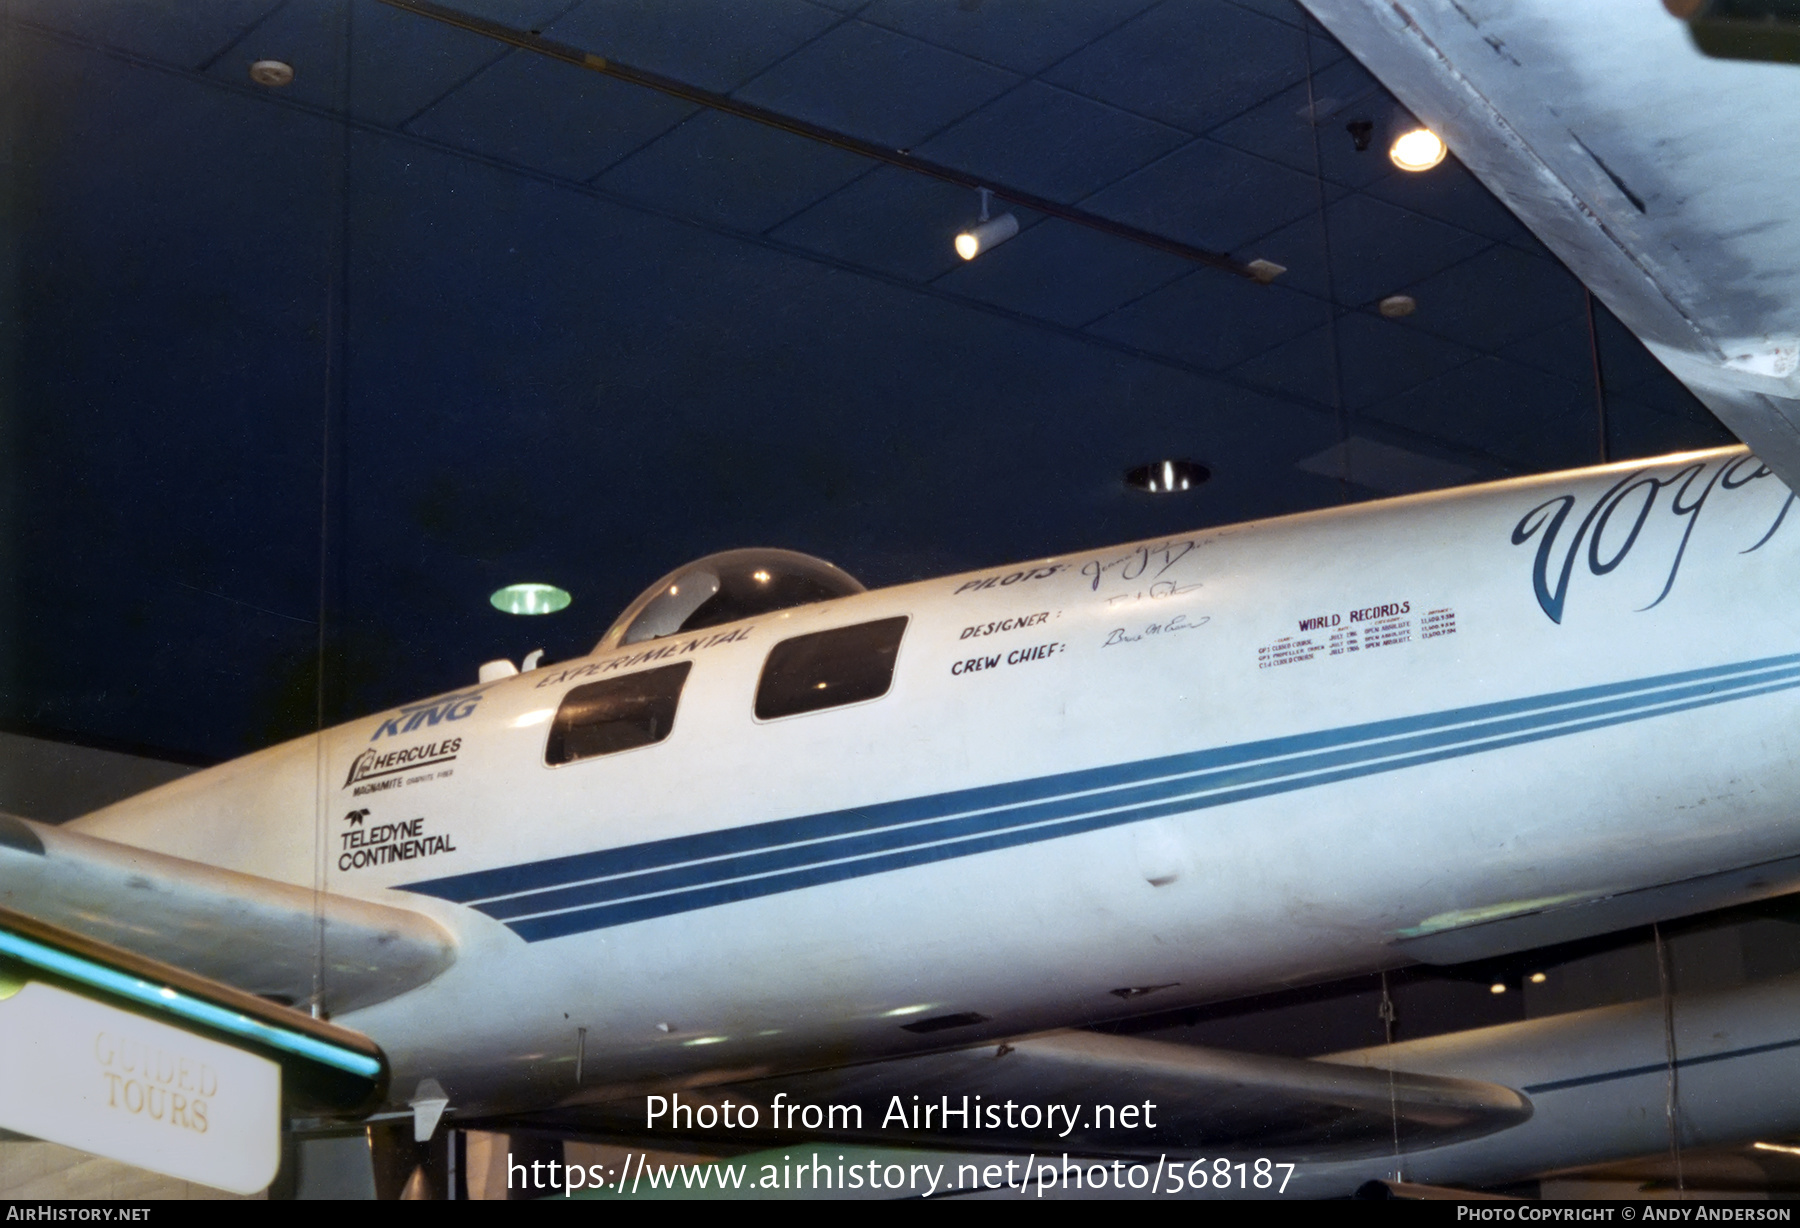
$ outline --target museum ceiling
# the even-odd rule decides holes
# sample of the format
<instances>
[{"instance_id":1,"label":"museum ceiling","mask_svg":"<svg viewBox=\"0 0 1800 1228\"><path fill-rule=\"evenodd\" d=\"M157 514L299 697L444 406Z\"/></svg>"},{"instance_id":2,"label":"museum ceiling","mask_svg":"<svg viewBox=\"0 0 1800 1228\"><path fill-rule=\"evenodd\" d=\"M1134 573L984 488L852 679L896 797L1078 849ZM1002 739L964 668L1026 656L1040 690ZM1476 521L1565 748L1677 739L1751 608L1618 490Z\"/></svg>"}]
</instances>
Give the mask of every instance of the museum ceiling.
<instances>
[{"instance_id":1,"label":"museum ceiling","mask_svg":"<svg viewBox=\"0 0 1800 1228\"><path fill-rule=\"evenodd\" d=\"M0 720L12 728L211 762L309 730L322 712L328 722L471 682L483 659L582 654L640 589L685 559L738 545L788 546L830 559L873 586L1140 537L1598 461L1710 445L1731 437L1453 158L1419 175L1396 170L1386 149L1412 118L1288 0L451 0L461 12L940 166L1056 209L1013 206L1019 235L965 264L951 242L981 209L976 191L373 0L3 0L0 33L5 148L0 329ZM488 605L491 591L517 580L550 581L575 595L562 613L520 620ZM1212 480L1182 495L1129 490L1125 470L1168 457L1202 462ZM1269 285L1168 249L1185 246L1286 267ZM261 59L292 66L286 86L251 79ZM1400 294L1417 309L1392 319L1377 304Z\"/></svg>"}]
</instances>

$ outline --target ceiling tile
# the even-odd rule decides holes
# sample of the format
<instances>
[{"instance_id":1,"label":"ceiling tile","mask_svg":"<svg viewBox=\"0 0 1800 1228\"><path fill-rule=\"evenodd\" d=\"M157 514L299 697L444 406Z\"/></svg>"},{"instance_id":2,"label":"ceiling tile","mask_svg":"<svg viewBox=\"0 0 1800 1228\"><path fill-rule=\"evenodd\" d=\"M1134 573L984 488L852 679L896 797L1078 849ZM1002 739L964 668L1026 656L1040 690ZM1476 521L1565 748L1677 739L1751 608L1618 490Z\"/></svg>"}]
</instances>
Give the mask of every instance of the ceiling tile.
<instances>
[{"instance_id":1,"label":"ceiling tile","mask_svg":"<svg viewBox=\"0 0 1800 1228\"><path fill-rule=\"evenodd\" d=\"M1498 245L1405 288L1419 306L1407 323L1460 341L1480 349L1493 350L1537 332L1547 324L1563 321L1584 311L1582 285L1560 265L1533 257L1506 245Z\"/></svg>"},{"instance_id":2,"label":"ceiling tile","mask_svg":"<svg viewBox=\"0 0 1800 1228\"><path fill-rule=\"evenodd\" d=\"M376 0L353 0L351 27L353 114L381 125L398 125L507 52L504 46L464 30L397 10ZM209 76L236 84L248 84L249 65L263 58L289 62L295 73L293 83L270 94L332 110L341 106L341 83L336 67L342 44L342 13L338 5L298 1L285 4L207 69Z\"/></svg>"},{"instance_id":3,"label":"ceiling tile","mask_svg":"<svg viewBox=\"0 0 1800 1228\"><path fill-rule=\"evenodd\" d=\"M108 0L104 2L72 3L68 0L8 0L5 16L30 21L120 50L186 68L199 68L277 7L283 0L188 0L176 5L163 0Z\"/></svg>"},{"instance_id":4,"label":"ceiling tile","mask_svg":"<svg viewBox=\"0 0 1800 1228\"><path fill-rule=\"evenodd\" d=\"M1088 331L1146 350L1216 369L1232 366L1317 325L1327 310L1322 302L1276 285L1265 286L1215 270L1200 267L1178 281L1128 305L1090 327Z\"/></svg>"},{"instance_id":5,"label":"ceiling tile","mask_svg":"<svg viewBox=\"0 0 1800 1228\"><path fill-rule=\"evenodd\" d=\"M340 61L343 13L334 5L287 3L205 69L208 76L238 86L250 86L248 72L252 63L265 58L286 61L295 70L292 83L270 94L334 111L341 105Z\"/></svg>"},{"instance_id":6,"label":"ceiling tile","mask_svg":"<svg viewBox=\"0 0 1800 1228\"><path fill-rule=\"evenodd\" d=\"M605 188L664 208L677 215L698 217L750 234L777 224L870 168L869 162L859 157L782 131L717 112L703 111L603 175L598 182Z\"/></svg>"},{"instance_id":7,"label":"ceiling tile","mask_svg":"<svg viewBox=\"0 0 1800 1228\"><path fill-rule=\"evenodd\" d=\"M1390 172L1364 189L1372 196L1412 211L1497 240L1510 240L1525 232L1524 226L1470 172L1451 156L1430 171L1411 173L1394 168L1383 153L1377 164ZM1377 142L1378 147L1384 151L1387 145Z\"/></svg>"},{"instance_id":8,"label":"ceiling tile","mask_svg":"<svg viewBox=\"0 0 1800 1228\"><path fill-rule=\"evenodd\" d=\"M1239 7L1271 17L1298 28L1312 27L1315 31L1319 29L1295 0L1229 0Z\"/></svg>"},{"instance_id":9,"label":"ceiling tile","mask_svg":"<svg viewBox=\"0 0 1800 1228\"><path fill-rule=\"evenodd\" d=\"M1386 494L1401 495L1451 487L1469 481L1478 474L1474 467L1425 455L1353 434L1349 438L1298 462L1295 468L1331 478L1345 478L1357 484Z\"/></svg>"},{"instance_id":10,"label":"ceiling tile","mask_svg":"<svg viewBox=\"0 0 1800 1228\"><path fill-rule=\"evenodd\" d=\"M1191 270L1193 266L1181 258L1058 219L1047 219L1005 244L949 272L935 283L940 288L1067 326L1079 326Z\"/></svg>"},{"instance_id":11,"label":"ceiling tile","mask_svg":"<svg viewBox=\"0 0 1800 1228\"><path fill-rule=\"evenodd\" d=\"M925 282L960 263L952 247L955 233L976 216L975 195L960 187L888 166L879 166L777 228L771 236L784 242L893 275Z\"/></svg>"},{"instance_id":12,"label":"ceiling tile","mask_svg":"<svg viewBox=\"0 0 1800 1228\"><path fill-rule=\"evenodd\" d=\"M389 126L403 123L485 66L507 54L508 47L467 31L398 10L377 0L355 0L352 30L352 64L353 112L361 118Z\"/></svg>"},{"instance_id":13,"label":"ceiling tile","mask_svg":"<svg viewBox=\"0 0 1800 1228\"><path fill-rule=\"evenodd\" d=\"M1200 3L1168 0L1042 74L1046 81L1197 133L1208 130L1305 77L1304 35L1287 25L1219 0Z\"/></svg>"},{"instance_id":14,"label":"ceiling tile","mask_svg":"<svg viewBox=\"0 0 1800 1228\"><path fill-rule=\"evenodd\" d=\"M876 0L858 13L860 19L1027 75L1036 73L1144 10L1155 0L978 0L974 3L920 3L916 0Z\"/></svg>"},{"instance_id":15,"label":"ceiling tile","mask_svg":"<svg viewBox=\"0 0 1800 1228\"><path fill-rule=\"evenodd\" d=\"M1272 162L1199 138L1086 200L1084 206L1107 216L1214 251L1233 252L1247 240L1280 227L1318 207L1318 190L1314 179Z\"/></svg>"},{"instance_id":16,"label":"ceiling tile","mask_svg":"<svg viewBox=\"0 0 1800 1228\"><path fill-rule=\"evenodd\" d=\"M1358 188L1387 176L1393 169L1384 152L1395 124L1393 115L1411 118L1356 61L1346 58L1316 73L1310 102L1305 83L1290 87L1209 132L1209 136L1233 147L1268 158L1311 175L1317 165L1327 179ZM1346 124L1361 119L1374 124L1367 150L1358 151ZM1316 164L1313 126L1309 117L1318 114Z\"/></svg>"},{"instance_id":17,"label":"ceiling tile","mask_svg":"<svg viewBox=\"0 0 1800 1228\"><path fill-rule=\"evenodd\" d=\"M544 29L547 36L629 65L676 78L685 83L728 93L842 19L828 9L799 0L758 0L754 3L718 3L714 0L588 0Z\"/></svg>"},{"instance_id":18,"label":"ceiling tile","mask_svg":"<svg viewBox=\"0 0 1800 1228\"><path fill-rule=\"evenodd\" d=\"M1533 472L1592 464L1598 459L1592 391L1580 385L1492 357L1482 357L1420 386L1361 411L1364 415L1462 446L1491 453Z\"/></svg>"},{"instance_id":19,"label":"ceiling tile","mask_svg":"<svg viewBox=\"0 0 1800 1228\"><path fill-rule=\"evenodd\" d=\"M1395 394L1477 357L1473 350L1374 315L1352 311L1337 319L1335 344L1345 407L1354 410ZM1333 402L1330 362L1333 348L1323 326L1276 347L1234 369L1234 373L1266 386L1311 396L1328 404Z\"/></svg>"},{"instance_id":20,"label":"ceiling tile","mask_svg":"<svg viewBox=\"0 0 1800 1228\"><path fill-rule=\"evenodd\" d=\"M1585 313L1572 320L1564 321L1500 348L1497 353L1502 357L1545 372L1592 386L1594 381L1592 348Z\"/></svg>"},{"instance_id":21,"label":"ceiling tile","mask_svg":"<svg viewBox=\"0 0 1800 1228\"><path fill-rule=\"evenodd\" d=\"M1033 80L997 99L914 151L923 157L974 172L994 182L1063 202L1076 202L1191 139L1178 130Z\"/></svg>"},{"instance_id":22,"label":"ceiling tile","mask_svg":"<svg viewBox=\"0 0 1800 1228\"><path fill-rule=\"evenodd\" d=\"M1628 329L1596 297L1593 306L1601 372L1608 390L1629 391L1666 373L1666 369Z\"/></svg>"},{"instance_id":23,"label":"ceiling tile","mask_svg":"<svg viewBox=\"0 0 1800 1228\"><path fill-rule=\"evenodd\" d=\"M1682 414L1670 414L1631 399L1608 397L1607 429L1609 457L1614 460L1653 458L1675 452L1730 445L1739 441L1717 419L1697 420Z\"/></svg>"},{"instance_id":24,"label":"ceiling tile","mask_svg":"<svg viewBox=\"0 0 1800 1228\"><path fill-rule=\"evenodd\" d=\"M557 61L519 51L488 68L414 121L408 129L436 140L571 179L586 180L668 130L698 109L690 104Z\"/></svg>"},{"instance_id":25,"label":"ceiling tile","mask_svg":"<svg viewBox=\"0 0 1800 1228\"><path fill-rule=\"evenodd\" d=\"M1633 400L1644 403L1660 411L1703 424L1718 425L1716 418L1694 394L1671 373L1665 369L1629 388L1627 395Z\"/></svg>"},{"instance_id":26,"label":"ceiling tile","mask_svg":"<svg viewBox=\"0 0 1800 1228\"><path fill-rule=\"evenodd\" d=\"M1358 192L1328 206L1335 290L1339 302L1351 306L1366 305L1443 269L1490 245L1489 240L1377 201Z\"/></svg>"},{"instance_id":27,"label":"ceiling tile","mask_svg":"<svg viewBox=\"0 0 1800 1228\"><path fill-rule=\"evenodd\" d=\"M1323 299L1327 297L1329 283L1324 228L1315 209L1271 233L1244 240L1237 253L1243 259L1266 259L1284 267L1275 284Z\"/></svg>"},{"instance_id":28,"label":"ceiling tile","mask_svg":"<svg viewBox=\"0 0 1800 1228\"><path fill-rule=\"evenodd\" d=\"M810 122L897 148L910 148L1012 87L1020 80L1012 73L898 33L857 21L848 21L806 46L736 92L739 97Z\"/></svg>"}]
</instances>

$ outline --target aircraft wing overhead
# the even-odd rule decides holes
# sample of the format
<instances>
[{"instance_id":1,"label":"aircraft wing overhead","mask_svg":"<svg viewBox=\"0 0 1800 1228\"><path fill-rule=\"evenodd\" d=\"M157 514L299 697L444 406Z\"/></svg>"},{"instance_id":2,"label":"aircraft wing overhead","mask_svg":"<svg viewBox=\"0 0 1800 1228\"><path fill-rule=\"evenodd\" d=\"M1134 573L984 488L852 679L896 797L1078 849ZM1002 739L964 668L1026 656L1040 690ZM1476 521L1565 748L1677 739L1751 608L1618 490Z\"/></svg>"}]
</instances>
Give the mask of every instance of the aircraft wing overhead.
<instances>
[{"instance_id":1,"label":"aircraft wing overhead","mask_svg":"<svg viewBox=\"0 0 1800 1228\"><path fill-rule=\"evenodd\" d=\"M1091 1155L1156 1154L1178 1137L1184 1147L1247 1148L1286 1160L1346 1159L1392 1153L1397 1138L1409 1151L1474 1138L1522 1123L1533 1114L1529 1099L1509 1087L1466 1079L1388 1071L1305 1059L1246 1054L1072 1029L972 1048L680 1092L682 1104L757 1103L761 1123L775 1121L776 1105L860 1105L862 1129L845 1128L843 1118L808 1133L843 1140L881 1141L904 1127L912 1144ZM647 1104L641 1093L628 1100L561 1109L553 1116L559 1124L641 1135ZM1060 1107L1031 1126L1016 1112L1011 1129L1002 1120L990 1129L981 1113L1003 1113L1005 1103ZM971 1118L935 1116L940 1105L972 1109ZM1094 1113L1097 1105L1112 1106L1112 1121ZM1061 1105L1078 1115L1072 1125ZM1155 1105L1146 1123L1144 1102ZM889 1114L905 1113L904 1126Z\"/></svg>"},{"instance_id":2,"label":"aircraft wing overhead","mask_svg":"<svg viewBox=\"0 0 1800 1228\"><path fill-rule=\"evenodd\" d=\"M1655 4L1637 0L1414 3L1410 0L1302 0L1302 4L1458 156L1702 401L1792 489L1800 489L1800 215L1791 206L1800 188L1800 163L1783 155L1800 101L1800 66L1715 58L1701 52L1687 26Z\"/></svg>"},{"instance_id":3,"label":"aircraft wing overhead","mask_svg":"<svg viewBox=\"0 0 1800 1228\"><path fill-rule=\"evenodd\" d=\"M258 995L300 1004L312 998L319 918L324 920L326 1010L335 1016L390 998L432 980L455 960L453 940L437 923L420 914L235 872L0 814L0 906Z\"/></svg>"}]
</instances>

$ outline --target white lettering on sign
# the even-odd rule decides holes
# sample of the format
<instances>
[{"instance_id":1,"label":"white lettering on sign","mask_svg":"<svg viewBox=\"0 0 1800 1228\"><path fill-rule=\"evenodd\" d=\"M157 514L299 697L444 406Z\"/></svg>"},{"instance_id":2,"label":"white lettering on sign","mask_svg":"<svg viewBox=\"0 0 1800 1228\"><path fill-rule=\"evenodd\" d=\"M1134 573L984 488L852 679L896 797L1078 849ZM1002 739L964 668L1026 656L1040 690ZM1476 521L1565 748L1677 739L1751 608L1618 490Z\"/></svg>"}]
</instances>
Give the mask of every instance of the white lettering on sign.
<instances>
[{"instance_id":1,"label":"white lettering on sign","mask_svg":"<svg viewBox=\"0 0 1800 1228\"><path fill-rule=\"evenodd\" d=\"M272 1061L37 981L0 1003L0 1127L182 1179L241 1194L258 1193L273 1179L279 1159L280 1071Z\"/></svg>"}]
</instances>

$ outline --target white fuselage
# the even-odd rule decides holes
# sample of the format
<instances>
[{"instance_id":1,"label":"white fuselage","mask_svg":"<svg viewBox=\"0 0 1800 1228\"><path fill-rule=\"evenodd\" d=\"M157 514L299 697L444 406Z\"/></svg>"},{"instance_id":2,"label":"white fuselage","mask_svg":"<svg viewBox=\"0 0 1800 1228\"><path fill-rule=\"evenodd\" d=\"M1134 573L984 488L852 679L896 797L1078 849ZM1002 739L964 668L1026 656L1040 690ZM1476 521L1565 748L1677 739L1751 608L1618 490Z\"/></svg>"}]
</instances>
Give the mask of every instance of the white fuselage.
<instances>
[{"instance_id":1,"label":"white fuselage","mask_svg":"<svg viewBox=\"0 0 1800 1228\"><path fill-rule=\"evenodd\" d=\"M1800 623L1795 597L1800 525L1784 523L1790 493L1734 448L1298 515L890 588L555 664L401 714L381 713L196 775L80 820L80 830L138 846L427 912L456 936L456 964L429 985L341 1019L385 1046L399 1100L434 1076L462 1112L570 1104L675 1077L697 1083L954 1045L1392 967L1397 939L1540 904L1678 880L1800 852ZM859 704L759 722L752 705L766 654L787 637L898 615L909 619L888 693ZM553 767L544 761L551 714L574 686L680 660L693 662L670 734L657 744ZM982 1020L920 1035L901 1025L958 1014Z\"/></svg>"}]
</instances>

